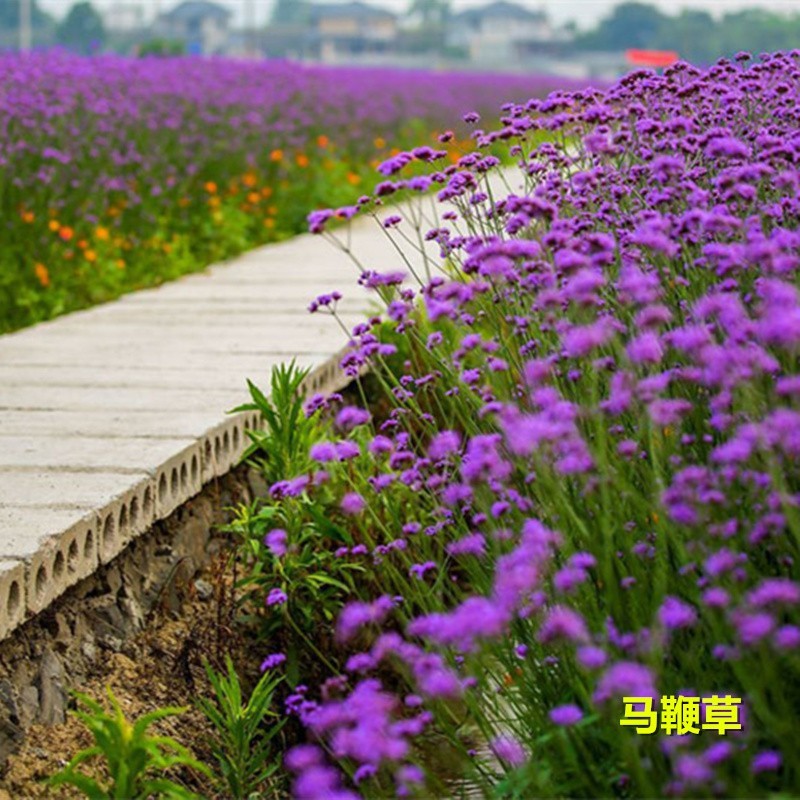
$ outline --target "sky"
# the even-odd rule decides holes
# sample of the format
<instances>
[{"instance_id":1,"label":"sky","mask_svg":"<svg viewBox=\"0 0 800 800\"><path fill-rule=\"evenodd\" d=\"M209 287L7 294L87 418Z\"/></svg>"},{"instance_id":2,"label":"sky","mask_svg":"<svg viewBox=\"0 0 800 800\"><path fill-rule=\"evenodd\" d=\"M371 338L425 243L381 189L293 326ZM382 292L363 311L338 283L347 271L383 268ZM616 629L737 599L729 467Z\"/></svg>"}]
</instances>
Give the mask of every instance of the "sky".
<instances>
[{"instance_id":1,"label":"sky","mask_svg":"<svg viewBox=\"0 0 800 800\"><path fill-rule=\"evenodd\" d=\"M620 0L515 0L532 9L540 8L545 10L558 23L574 20L583 28L590 27L617 5ZM652 4L658 6L667 13L673 13L682 7L704 9L716 14L748 7L756 7L784 12L800 11L800 0L647 0ZM256 21L263 22L268 18L273 0L215 0L232 9L236 14L236 23L241 24L245 18L248 2L255 13ZM179 0L92 0L99 9L107 9L117 5L137 5L144 8L150 18L159 10L166 10L178 4ZM39 0L40 5L58 16L63 16L72 4L74 0ZM368 0L399 12L408 7L410 0ZM477 0L453 0L453 8L458 9L483 4Z\"/></svg>"}]
</instances>

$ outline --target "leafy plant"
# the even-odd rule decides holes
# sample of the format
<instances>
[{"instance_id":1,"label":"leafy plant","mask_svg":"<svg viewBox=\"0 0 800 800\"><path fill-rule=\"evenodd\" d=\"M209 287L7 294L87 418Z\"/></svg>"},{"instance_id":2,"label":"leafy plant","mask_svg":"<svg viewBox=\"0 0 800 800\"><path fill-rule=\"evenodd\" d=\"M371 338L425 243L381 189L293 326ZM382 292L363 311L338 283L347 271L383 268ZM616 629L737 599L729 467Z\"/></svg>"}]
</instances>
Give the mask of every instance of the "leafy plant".
<instances>
[{"instance_id":1,"label":"leafy plant","mask_svg":"<svg viewBox=\"0 0 800 800\"><path fill-rule=\"evenodd\" d=\"M221 773L218 779L225 796L240 800L257 792L279 767L279 760L273 749L273 741L285 722L277 720L277 715L272 709L273 695L282 678L265 672L245 703L239 678L230 657L226 661L226 673L217 672L206 662L205 669L214 693L213 699L199 698L198 706L214 727L217 734L211 748Z\"/></svg>"},{"instance_id":2,"label":"leafy plant","mask_svg":"<svg viewBox=\"0 0 800 800\"><path fill-rule=\"evenodd\" d=\"M209 775L207 767L194 759L189 750L170 737L151 734L149 728L159 720L184 713L184 708L169 707L161 708L141 716L134 722L128 721L112 691L107 688L111 711L85 694L75 693L77 700L86 709L73 712L86 726L94 737L94 745L79 752L62 770L51 777L48 783L51 787L73 786L91 800L137 800L155 796L182 799L198 797L185 787L166 777L166 772L179 767L192 769ZM110 782L104 783L77 768L95 758L103 758Z\"/></svg>"},{"instance_id":3,"label":"leafy plant","mask_svg":"<svg viewBox=\"0 0 800 800\"><path fill-rule=\"evenodd\" d=\"M244 590L242 604L249 608L245 620L257 624L260 638L271 641L290 630L315 652L320 624L330 626L346 598L354 589L354 574L362 571L361 565L336 558L331 548L323 545L353 546L354 541L349 529L332 519L325 503L307 498L301 494L239 507L235 521L227 528L240 539L240 553L245 565L244 576L237 586ZM252 443L243 457L258 467L270 485L286 475L301 475L311 469L310 450L328 434L328 426L318 412L306 415L300 388L309 372L292 363L273 369L269 397L251 382L250 389L253 402L235 410L260 411L266 424L264 431L250 431ZM298 671L296 641L287 643L287 673L291 681ZM278 553L266 543L266 536L277 528L285 538ZM284 599L264 606L264 599L272 591Z\"/></svg>"},{"instance_id":4,"label":"leafy plant","mask_svg":"<svg viewBox=\"0 0 800 800\"><path fill-rule=\"evenodd\" d=\"M303 408L303 399L300 389L310 370L298 368L293 359L289 364L274 368L272 373L269 399L253 382L247 381L253 402L236 407L231 413L242 411L259 411L267 425L265 431L248 431L252 443L243 456L243 460L250 460L261 468L267 483L273 483L292 471L296 474L303 471L303 467L309 463L308 453L310 446L318 436L318 423L315 417L306 417Z\"/></svg>"}]
</instances>

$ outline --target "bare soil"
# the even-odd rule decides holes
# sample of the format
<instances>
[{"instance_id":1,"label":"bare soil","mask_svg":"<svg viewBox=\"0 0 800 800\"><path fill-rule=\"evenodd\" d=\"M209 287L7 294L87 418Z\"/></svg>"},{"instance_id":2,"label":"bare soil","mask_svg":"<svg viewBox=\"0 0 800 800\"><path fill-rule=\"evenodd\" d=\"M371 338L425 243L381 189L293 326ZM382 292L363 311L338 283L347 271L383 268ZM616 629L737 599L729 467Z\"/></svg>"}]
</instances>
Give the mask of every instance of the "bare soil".
<instances>
[{"instance_id":1,"label":"bare soil","mask_svg":"<svg viewBox=\"0 0 800 800\"><path fill-rule=\"evenodd\" d=\"M160 609L143 631L126 643L124 651L99 659L87 682L79 690L102 703L106 698L106 687L110 687L130 720L162 706L184 706L188 708L182 715L162 720L157 727L159 733L170 736L191 750L201 762L214 763L209 746L212 730L205 718L193 705L197 695L208 695L208 685L203 666L204 658L219 667L227 653L232 657L240 675L256 677L258 673L257 654L249 653L233 624L232 579L227 566L228 558L224 552L201 574L204 598L195 589L177 615ZM43 782L62 767L80 750L92 744L91 737L81 722L69 714L66 723L57 726L36 725L30 729L20 750L10 757L0 783L0 800L23 798L63 798L81 796L68 789L54 790ZM207 778L185 771L169 776L205 797L215 797ZM89 762L83 769L102 777L102 765ZM214 590L208 597L208 587Z\"/></svg>"}]
</instances>

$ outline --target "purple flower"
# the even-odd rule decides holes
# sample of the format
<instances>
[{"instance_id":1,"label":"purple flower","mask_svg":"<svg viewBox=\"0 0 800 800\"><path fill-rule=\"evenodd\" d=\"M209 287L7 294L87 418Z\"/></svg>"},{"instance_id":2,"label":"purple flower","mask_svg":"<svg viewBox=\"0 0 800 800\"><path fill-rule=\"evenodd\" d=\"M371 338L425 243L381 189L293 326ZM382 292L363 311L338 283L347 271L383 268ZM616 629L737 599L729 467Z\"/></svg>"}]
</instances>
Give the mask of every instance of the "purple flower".
<instances>
[{"instance_id":1,"label":"purple flower","mask_svg":"<svg viewBox=\"0 0 800 800\"><path fill-rule=\"evenodd\" d=\"M340 503L340 507L343 513L353 516L362 512L366 507L366 502L362 496L355 492L349 492L344 495Z\"/></svg>"},{"instance_id":2,"label":"purple flower","mask_svg":"<svg viewBox=\"0 0 800 800\"><path fill-rule=\"evenodd\" d=\"M280 557L286 554L287 550L286 544L288 535L286 531L282 529L273 529L266 534L264 538L264 543L274 556Z\"/></svg>"},{"instance_id":3,"label":"purple flower","mask_svg":"<svg viewBox=\"0 0 800 800\"><path fill-rule=\"evenodd\" d=\"M273 669L286 661L286 656L282 653L275 653L266 657L261 663L260 670L262 673Z\"/></svg>"},{"instance_id":4,"label":"purple flower","mask_svg":"<svg viewBox=\"0 0 800 800\"><path fill-rule=\"evenodd\" d=\"M589 645L577 648L576 657L580 665L588 669L599 669L607 662L607 654L600 648Z\"/></svg>"},{"instance_id":5,"label":"purple flower","mask_svg":"<svg viewBox=\"0 0 800 800\"><path fill-rule=\"evenodd\" d=\"M361 408L353 406L346 406L340 410L336 417L336 424L342 431L349 431L356 427L363 425L369 422L371 418L371 414L367 411Z\"/></svg>"},{"instance_id":6,"label":"purple flower","mask_svg":"<svg viewBox=\"0 0 800 800\"><path fill-rule=\"evenodd\" d=\"M753 774L759 774L763 772L774 771L779 770L782 764L782 758L779 752L771 750L765 750L758 753L752 758L750 767Z\"/></svg>"},{"instance_id":7,"label":"purple flower","mask_svg":"<svg viewBox=\"0 0 800 800\"><path fill-rule=\"evenodd\" d=\"M571 704L566 704L554 708L549 712L549 716L552 722L559 726L571 726L577 724L583 717L583 712L578 706Z\"/></svg>"},{"instance_id":8,"label":"purple flower","mask_svg":"<svg viewBox=\"0 0 800 800\"><path fill-rule=\"evenodd\" d=\"M664 627L668 629L675 629L691 627L697 622L697 614L693 607L685 603L676 597L668 596L665 599L658 613L659 620Z\"/></svg>"},{"instance_id":9,"label":"purple flower","mask_svg":"<svg viewBox=\"0 0 800 800\"><path fill-rule=\"evenodd\" d=\"M321 463L327 463L339 460L340 456L336 446L332 443L328 442L320 442L311 447L309 454L312 459Z\"/></svg>"},{"instance_id":10,"label":"purple flower","mask_svg":"<svg viewBox=\"0 0 800 800\"><path fill-rule=\"evenodd\" d=\"M658 694L655 688L653 675L649 668L635 662L621 661L613 664L603 673L598 683L594 696L595 703L603 703L614 697L635 696L657 698Z\"/></svg>"},{"instance_id":11,"label":"purple flower","mask_svg":"<svg viewBox=\"0 0 800 800\"><path fill-rule=\"evenodd\" d=\"M527 760L527 755L524 748L517 739L510 735L501 735L492 740L491 744L491 748L496 757L511 767L518 767L524 764Z\"/></svg>"},{"instance_id":12,"label":"purple flower","mask_svg":"<svg viewBox=\"0 0 800 800\"><path fill-rule=\"evenodd\" d=\"M461 441L460 435L454 431L442 431L433 437L428 447L428 454L431 459L438 460L445 458L448 455L458 451Z\"/></svg>"},{"instance_id":13,"label":"purple flower","mask_svg":"<svg viewBox=\"0 0 800 800\"><path fill-rule=\"evenodd\" d=\"M269 591L266 600L266 605L269 606L281 605L287 602L288 598L285 592L278 588L274 588Z\"/></svg>"},{"instance_id":14,"label":"purple flower","mask_svg":"<svg viewBox=\"0 0 800 800\"><path fill-rule=\"evenodd\" d=\"M773 640L776 647L780 650L794 650L800 648L800 628L793 625L786 625L777 629L773 636Z\"/></svg>"},{"instance_id":15,"label":"purple flower","mask_svg":"<svg viewBox=\"0 0 800 800\"><path fill-rule=\"evenodd\" d=\"M585 642L588 638L588 632L583 617L577 612L564 606L552 606L548 612L539 630L538 639L544 643L560 640L575 642Z\"/></svg>"}]
</instances>

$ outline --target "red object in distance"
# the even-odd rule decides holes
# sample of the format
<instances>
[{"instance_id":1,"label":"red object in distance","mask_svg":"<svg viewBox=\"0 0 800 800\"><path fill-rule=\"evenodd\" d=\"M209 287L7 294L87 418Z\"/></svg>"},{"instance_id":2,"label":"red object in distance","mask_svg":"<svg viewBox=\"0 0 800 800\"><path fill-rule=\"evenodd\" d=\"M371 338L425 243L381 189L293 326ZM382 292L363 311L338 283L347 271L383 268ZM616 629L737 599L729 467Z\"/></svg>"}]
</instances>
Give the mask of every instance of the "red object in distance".
<instances>
[{"instance_id":1,"label":"red object in distance","mask_svg":"<svg viewBox=\"0 0 800 800\"><path fill-rule=\"evenodd\" d=\"M679 60L678 52L672 51L650 50L636 49L630 49L626 51L626 58L629 64L636 66L652 67L654 68L663 67L667 67Z\"/></svg>"}]
</instances>

